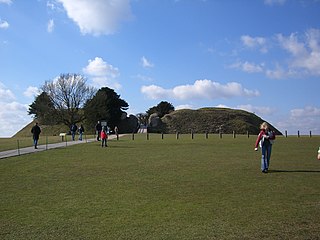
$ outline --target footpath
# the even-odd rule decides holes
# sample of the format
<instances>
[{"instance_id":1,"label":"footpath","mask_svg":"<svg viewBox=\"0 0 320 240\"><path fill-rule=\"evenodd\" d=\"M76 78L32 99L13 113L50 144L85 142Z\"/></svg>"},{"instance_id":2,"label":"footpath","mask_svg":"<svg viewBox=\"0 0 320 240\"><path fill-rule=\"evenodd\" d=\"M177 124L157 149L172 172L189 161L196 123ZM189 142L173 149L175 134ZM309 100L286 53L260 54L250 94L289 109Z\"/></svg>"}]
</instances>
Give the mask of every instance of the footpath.
<instances>
[{"instance_id":1,"label":"footpath","mask_svg":"<svg viewBox=\"0 0 320 240\"><path fill-rule=\"evenodd\" d=\"M73 141L63 142L48 144L40 145L39 144L37 149L34 148L34 146L17 149L4 151L0 152L0 159L7 158L15 156L19 156L21 155L34 153L48 150L52 149L65 147L72 146L77 144L81 144L93 142L98 141L95 139L86 139L88 140L78 141L80 140ZM117 136L115 135L110 135L108 139L110 140L115 139L116 139ZM120 138L123 135L119 135Z\"/></svg>"}]
</instances>

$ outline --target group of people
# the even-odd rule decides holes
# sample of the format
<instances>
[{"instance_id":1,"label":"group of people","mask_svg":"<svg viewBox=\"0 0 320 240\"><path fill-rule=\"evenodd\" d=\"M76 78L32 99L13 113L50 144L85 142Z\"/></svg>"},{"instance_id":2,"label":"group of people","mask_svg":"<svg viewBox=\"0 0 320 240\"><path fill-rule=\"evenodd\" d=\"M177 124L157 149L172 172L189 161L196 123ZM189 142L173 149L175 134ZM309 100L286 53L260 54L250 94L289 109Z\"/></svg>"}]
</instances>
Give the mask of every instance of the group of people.
<instances>
[{"instance_id":1,"label":"group of people","mask_svg":"<svg viewBox=\"0 0 320 240\"><path fill-rule=\"evenodd\" d=\"M85 132L83 125L81 124L79 128L78 128L76 124L72 124L70 128L70 131L72 136L72 140L75 141L75 137L77 130L79 134L79 136L78 140L82 141L84 130Z\"/></svg>"},{"instance_id":2,"label":"group of people","mask_svg":"<svg viewBox=\"0 0 320 240\"><path fill-rule=\"evenodd\" d=\"M102 126L101 122L99 121L98 121L95 127L95 128L97 135L97 141L100 141L101 139L101 146L103 147L107 147L107 144L108 136L110 133L110 128L107 126ZM118 128L116 125L114 131L117 136L118 134Z\"/></svg>"},{"instance_id":3,"label":"group of people","mask_svg":"<svg viewBox=\"0 0 320 240\"><path fill-rule=\"evenodd\" d=\"M266 122L263 122L260 126L260 132L256 140L254 150L257 151L260 145L262 155L261 158L261 169L262 173L267 173L269 169L272 149L272 146L276 137L275 132L271 130ZM110 128L107 126L102 126L99 120L95 127L97 134L97 141L101 141L101 147L107 147L108 136L110 133ZM75 135L78 130L79 134L79 140L82 141L82 136L84 132L84 128L82 123L78 129L77 124L73 124L70 128L71 133L73 142L75 139ZM34 126L32 127L31 132L33 134L34 148L37 149L39 137L41 130L37 122L36 122ZM115 134L118 134L118 130L117 125L114 130Z\"/></svg>"}]
</instances>

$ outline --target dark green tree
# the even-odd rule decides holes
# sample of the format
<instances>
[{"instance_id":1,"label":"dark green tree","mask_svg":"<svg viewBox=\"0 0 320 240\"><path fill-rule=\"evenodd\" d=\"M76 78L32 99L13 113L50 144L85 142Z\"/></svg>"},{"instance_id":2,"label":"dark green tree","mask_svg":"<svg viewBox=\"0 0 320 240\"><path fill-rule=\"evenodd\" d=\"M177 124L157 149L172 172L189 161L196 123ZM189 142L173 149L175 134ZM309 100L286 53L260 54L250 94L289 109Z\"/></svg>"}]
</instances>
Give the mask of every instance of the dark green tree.
<instances>
[{"instance_id":1,"label":"dark green tree","mask_svg":"<svg viewBox=\"0 0 320 240\"><path fill-rule=\"evenodd\" d=\"M36 119L42 123L43 124L52 125L57 123L58 122L57 115L56 111L52 102L50 98L46 92L42 92L41 94L36 97L34 102L30 105L29 106L28 114L30 115L34 115L34 119Z\"/></svg>"},{"instance_id":2,"label":"dark green tree","mask_svg":"<svg viewBox=\"0 0 320 240\"><path fill-rule=\"evenodd\" d=\"M175 110L173 105L170 103L166 101L161 101L158 105L150 108L147 112L148 117L152 114L156 112L161 119L164 115L169 113Z\"/></svg>"},{"instance_id":3,"label":"dark green tree","mask_svg":"<svg viewBox=\"0 0 320 240\"><path fill-rule=\"evenodd\" d=\"M114 90L107 87L102 87L104 88L99 89L93 98L87 101L84 107L84 112L86 120L86 125L92 127L97 123L97 121L105 120L108 122L108 126L112 129L119 124L123 115L127 116L124 111L128 109L128 103L124 100L120 98L120 96Z\"/></svg>"}]
</instances>

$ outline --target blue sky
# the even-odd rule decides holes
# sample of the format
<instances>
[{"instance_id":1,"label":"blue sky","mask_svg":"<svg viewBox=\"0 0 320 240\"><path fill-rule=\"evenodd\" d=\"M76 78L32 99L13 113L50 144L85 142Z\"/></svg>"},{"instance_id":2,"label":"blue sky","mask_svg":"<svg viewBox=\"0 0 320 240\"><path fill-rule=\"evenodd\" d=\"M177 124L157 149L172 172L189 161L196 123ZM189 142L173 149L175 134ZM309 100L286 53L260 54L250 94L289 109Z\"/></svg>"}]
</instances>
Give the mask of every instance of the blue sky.
<instances>
[{"instance_id":1,"label":"blue sky","mask_svg":"<svg viewBox=\"0 0 320 240\"><path fill-rule=\"evenodd\" d=\"M52 80L62 73L81 73L88 79L87 83L98 88L105 86L112 88L129 104L128 115L143 112L163 101L171 102L176 109L187 108L194 109L219 106L246 110L254 113L271 123L283 132L309 134L310 129L314 134L320 134L320 103L319 99L320 77L320 0L152 0L0 0L0 137L11 136L32 120L26 111L45 81Z\"/></svg>"}]
</instances>

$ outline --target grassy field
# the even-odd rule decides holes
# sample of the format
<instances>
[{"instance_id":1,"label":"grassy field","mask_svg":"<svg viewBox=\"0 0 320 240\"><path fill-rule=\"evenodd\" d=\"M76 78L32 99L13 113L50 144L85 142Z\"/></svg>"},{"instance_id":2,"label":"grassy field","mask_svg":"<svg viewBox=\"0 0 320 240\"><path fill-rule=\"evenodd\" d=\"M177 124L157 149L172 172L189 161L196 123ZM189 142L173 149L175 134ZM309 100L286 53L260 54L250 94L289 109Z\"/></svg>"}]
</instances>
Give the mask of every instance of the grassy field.
<instances>
[{"instance_id":1,"label":"grassy field","mask_svg":"<svg viewBox=\"0 0 320 240\"><path fill-rule=\"evenodd\" d=\"M221 139L216 136L210 136L206 140L203 135L196 135L192 141L189 135L183 135L177 141L174 135L168 135L162 140L160 135L150 135L150 139L146 140L145 135L136 135L134 142L130 135L118 140L110 141L108 148L101 148L97 142L63 148L0 160L0 239L320 239L320 161L316 160L320 137L300 137L278 138L273 148L270 171L267 175L260 172L260 152L253 151L255 138L225 136Z\"/></svg>"}]
</instances>

